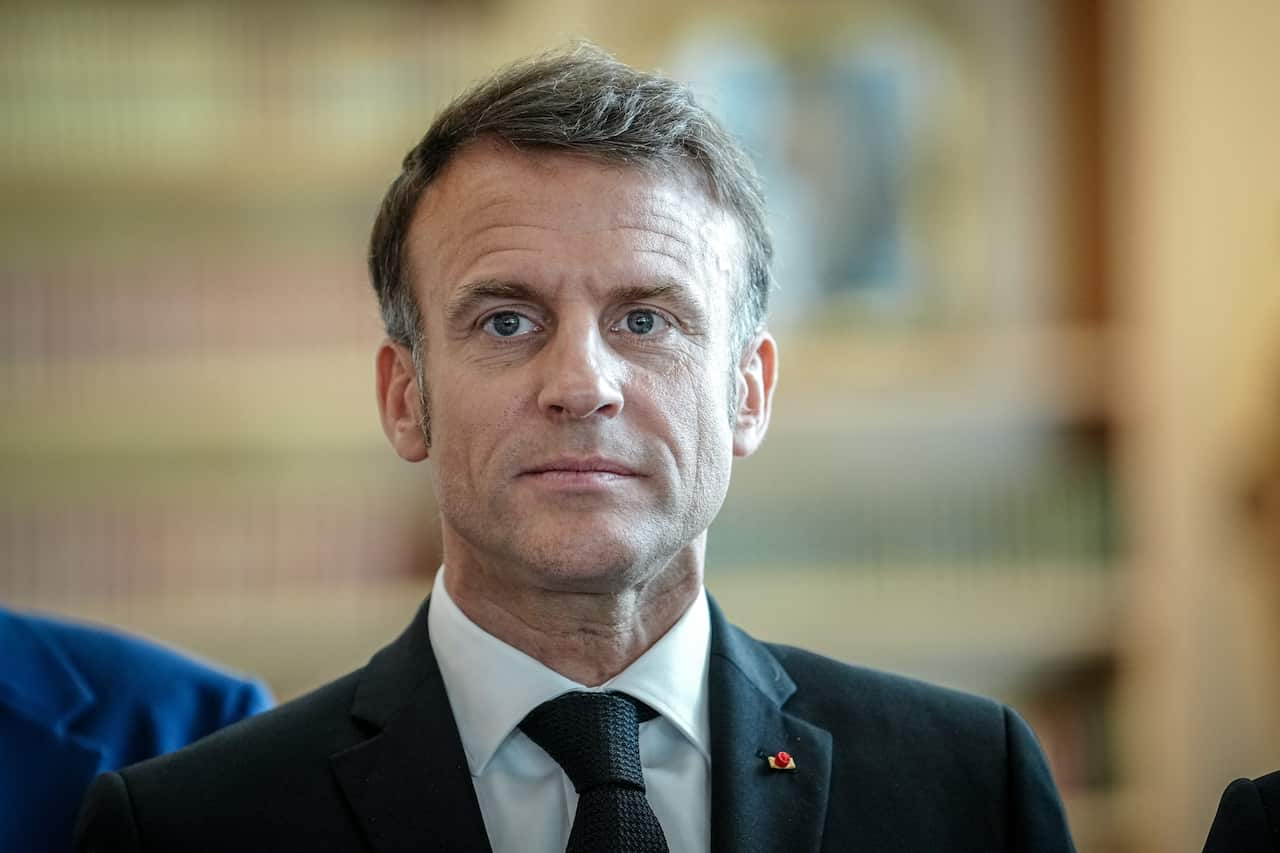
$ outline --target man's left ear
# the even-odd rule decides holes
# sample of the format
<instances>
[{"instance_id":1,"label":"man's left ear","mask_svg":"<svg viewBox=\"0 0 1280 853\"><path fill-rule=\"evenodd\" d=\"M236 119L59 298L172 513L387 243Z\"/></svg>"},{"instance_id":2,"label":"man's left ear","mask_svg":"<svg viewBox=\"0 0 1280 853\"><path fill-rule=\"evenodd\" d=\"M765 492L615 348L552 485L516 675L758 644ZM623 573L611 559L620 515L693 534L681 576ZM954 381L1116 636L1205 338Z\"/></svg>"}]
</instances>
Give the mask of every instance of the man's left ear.
<instances>
[{"instance_id":1,"label":"man's left ear","mask_svg":"<svg viewBox=\"0 0 1280 853\"><path fill-rule=\"evenodd\" d=\"M772 399L777 377L777 362L776 343L768 331L759 331L744 352L736 372L738 404L733 429L733 452L736 457L750 456L758 448L766 433L770 416Z\"/></svg>"}]
</instances>

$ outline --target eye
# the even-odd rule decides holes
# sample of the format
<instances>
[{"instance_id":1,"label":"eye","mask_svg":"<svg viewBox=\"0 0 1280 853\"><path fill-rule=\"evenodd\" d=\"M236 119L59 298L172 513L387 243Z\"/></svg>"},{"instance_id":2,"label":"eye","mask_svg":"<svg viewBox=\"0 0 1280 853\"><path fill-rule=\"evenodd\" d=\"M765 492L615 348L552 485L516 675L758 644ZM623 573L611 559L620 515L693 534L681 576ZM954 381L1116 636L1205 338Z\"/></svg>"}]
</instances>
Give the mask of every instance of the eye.
<instances>
[{"instance_id":1,"label":"eye","mask_svg":"<svg viewBox=\"0 0 1280 853\"><path fill-rule=\"evenodd\" d=\"M531 333L538 328L534 322L523 315L513 311L502 311L494 314L485 319L482 325L483 330L496 337L515 337Z\"/></svg>"},{"instance_id":2,"label":"eye","mask_svg":"<svg viewBox=\"0 0 1280 853\"><path fill-rule=\"evenodd\" d=\"M663 331L669 327L669 321L661 314L655 311L647 309L633 309L626 314L623 324L626 330L632 334L640 336L647 336Z\"/></svg>"}]
</instances>

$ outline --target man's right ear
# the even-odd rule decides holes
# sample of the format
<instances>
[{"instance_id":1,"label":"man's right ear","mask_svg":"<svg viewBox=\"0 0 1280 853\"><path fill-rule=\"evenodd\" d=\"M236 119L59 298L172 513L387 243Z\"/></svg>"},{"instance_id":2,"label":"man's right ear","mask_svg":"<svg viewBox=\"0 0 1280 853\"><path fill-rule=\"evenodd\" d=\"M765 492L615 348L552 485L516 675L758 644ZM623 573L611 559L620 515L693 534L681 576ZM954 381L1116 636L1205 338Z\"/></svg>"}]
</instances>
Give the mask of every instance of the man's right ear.
<instances>
[{"instance_id":1,"label":"man's right ear","mask_svg":"<svg viewBox=\"0 0 1280 853\"><path fill-rule=\"evenodd\" d=\"M418 462L428 458L428 449L422 428L422 415L417 374L409 348L388 338L384 340L376 355L376 391L381 420L385 435L399 456L407 461Z\"/></svg>"}]
</instances>

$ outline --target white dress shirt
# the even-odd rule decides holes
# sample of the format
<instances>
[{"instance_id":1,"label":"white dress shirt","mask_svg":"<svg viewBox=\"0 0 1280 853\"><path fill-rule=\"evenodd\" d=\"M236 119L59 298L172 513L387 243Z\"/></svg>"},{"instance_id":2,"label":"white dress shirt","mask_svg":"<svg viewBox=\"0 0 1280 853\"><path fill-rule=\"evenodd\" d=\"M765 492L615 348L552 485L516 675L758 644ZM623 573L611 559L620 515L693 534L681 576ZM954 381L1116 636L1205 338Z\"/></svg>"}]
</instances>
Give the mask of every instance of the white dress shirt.
<instances>
[{"instance_id":1,"label":"white dress shirt","mask_svg":"<svg viewBox=\"0 0 1280 853\"><path fill-rule=\"evenodd\" d=\"M493 853L564 853L579 797L560 766L516 727L531 709L548 700L573 690L611 690L625 692L653 708L660 716L641 725L639 745L648 799L661 825L671 853L704 853L710 848L710 750L707 688L710 624L705 590L660 640L615 678L594 689L577 684L479 628L456 606L445 588L443 567L434 581L428 616L429 634L459 730Z\"/></svg>"}]
</instances>

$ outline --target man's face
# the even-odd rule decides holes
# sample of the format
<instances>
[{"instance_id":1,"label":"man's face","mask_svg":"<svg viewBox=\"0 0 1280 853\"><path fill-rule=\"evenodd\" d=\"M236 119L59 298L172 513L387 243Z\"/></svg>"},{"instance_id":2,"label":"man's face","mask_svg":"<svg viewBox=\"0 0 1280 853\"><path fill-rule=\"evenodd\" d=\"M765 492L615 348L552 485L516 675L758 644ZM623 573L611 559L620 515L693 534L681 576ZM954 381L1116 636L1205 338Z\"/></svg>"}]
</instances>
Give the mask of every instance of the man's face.
<instances>
[{"instance_id":1,"label":"man's face","mask_svg":"<svg viewBox=\"0 0 1280 853\"><path fill-rule=\"evenodd\" d=\"M751 452L763 434L772 382L772 342L767 340L768 380L762 413L726 417L737 394L759 407L762 394L751 389L762 370L758 337L742 358L730 349L731 296L740 277L741 233L734 220L709 200L692 174L627 168L560 153L522 152L484 141L461 151L425 193L409 235L408 260L425 324L424 389L431 410L431 459L450 568L502 573L501 581L553 589L608 592L652 578L682 553L700 571L705 531L725 499L733 456ZM422 458L415 447L400 447L402 456Z\"/></svg>"}]
</instances>

